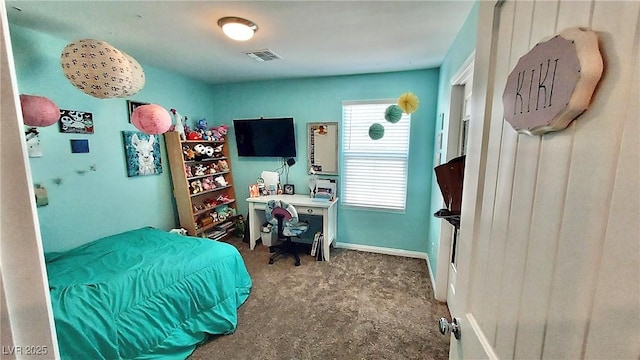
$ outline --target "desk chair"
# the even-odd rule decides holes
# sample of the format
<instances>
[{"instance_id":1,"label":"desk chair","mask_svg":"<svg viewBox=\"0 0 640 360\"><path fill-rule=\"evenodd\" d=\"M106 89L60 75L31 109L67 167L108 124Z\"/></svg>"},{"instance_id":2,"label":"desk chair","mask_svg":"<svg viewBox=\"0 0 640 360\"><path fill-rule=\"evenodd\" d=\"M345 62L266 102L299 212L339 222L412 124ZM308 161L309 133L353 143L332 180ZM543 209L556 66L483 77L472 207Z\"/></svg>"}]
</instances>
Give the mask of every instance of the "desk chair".
<instances>
[{"instance_id":1,"label":"desk chair","mask_svg":"<svg viewBox=\"0 0 640 360\"><path fill-rule=\"evenodd\" d=\"M276 249L276 252L271 255L269 260L269 264L273 264L275 259L281 255L289 255L295 258L295 266L300 266L300 258L296 251L295 244L291 241L291 237L297 237L308 230L308 225L305 221L300 223L296 209L291 205L283 201L277 200L270 200L267 204L265 211L265 215L267 222L277 226L277 238L283 243L271 247Z\"/></svg>"}]
</instances>

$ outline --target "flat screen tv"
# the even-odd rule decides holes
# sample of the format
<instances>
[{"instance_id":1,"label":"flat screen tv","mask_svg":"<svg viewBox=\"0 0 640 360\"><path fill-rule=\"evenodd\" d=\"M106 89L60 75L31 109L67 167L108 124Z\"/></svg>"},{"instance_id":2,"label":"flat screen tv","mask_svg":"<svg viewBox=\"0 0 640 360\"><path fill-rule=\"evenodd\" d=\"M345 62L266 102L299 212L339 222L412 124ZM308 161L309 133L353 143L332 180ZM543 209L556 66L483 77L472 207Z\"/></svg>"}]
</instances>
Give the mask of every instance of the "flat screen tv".
<instances>
[{"instance_id":1,"label":"flat screen tv","mask_svg":"<svg viewBox=\"0 0 640 360\"><path fill-rule=\"evenodd\" d=\"M294 120L291 116L284 118L237 119L233 120L238 156L249 157L278 157L289 158L296 157L296 150Z\"/></svg>"}]
</instances>

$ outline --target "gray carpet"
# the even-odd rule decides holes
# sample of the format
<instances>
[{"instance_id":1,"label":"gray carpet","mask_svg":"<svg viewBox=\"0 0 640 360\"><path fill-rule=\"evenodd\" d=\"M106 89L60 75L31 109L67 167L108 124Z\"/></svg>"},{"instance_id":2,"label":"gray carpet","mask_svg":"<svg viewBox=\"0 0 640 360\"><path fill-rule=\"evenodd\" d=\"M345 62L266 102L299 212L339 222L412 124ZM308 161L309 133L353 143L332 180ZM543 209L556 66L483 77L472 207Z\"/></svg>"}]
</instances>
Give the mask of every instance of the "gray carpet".
<instances>
[{"instance_id":1,"label":"gray carpet","mask_svg":"<svg viewBox=\"0 0 640 360\"><path fill-rule=\"evenodd\" d=\"M239 309L238 327L234 334L214 337L197 348L189 359L193 360L204 359L448 359L449 337L439 334L437 322L440 317L449 317L447 306L434 300L425 260L362 252L337 248L331 250L331 262L318 262L308 255L301 255L302 265L295 268L293 258L281 257L272 265L268 265L269 249L259 244L251 251L248 244L238 239L227 240L240 250L253 281L253 289L247 301Z\"/></svg>"}]
</instances>

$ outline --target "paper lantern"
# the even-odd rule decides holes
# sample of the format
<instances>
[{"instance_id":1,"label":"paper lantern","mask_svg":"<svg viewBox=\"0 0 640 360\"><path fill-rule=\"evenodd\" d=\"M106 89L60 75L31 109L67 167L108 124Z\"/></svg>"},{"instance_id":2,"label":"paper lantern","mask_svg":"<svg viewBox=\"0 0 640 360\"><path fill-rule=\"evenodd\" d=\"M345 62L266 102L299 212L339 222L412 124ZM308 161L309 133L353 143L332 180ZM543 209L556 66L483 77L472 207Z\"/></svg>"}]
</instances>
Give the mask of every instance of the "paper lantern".
<instances>
[{"instance_id":1,"label":"paper lantern","mask_svg":"<svg viewBox=\"0 0 640 360\"><path fill-rule=\"evenodd\" d=\"M392 123L396 123L401 119L403 110L398 106L396 105L391 105L386 109L385 114L385 118L388 122Z\"/></svg>"},{"instance_id":2,"label":"paper lantern","mask_svg":"<svg viewBox=\"0 0 640 360\"><path fill-rule=\"evenodd\" d=\"M414 112L418 109L419 105L419 100L417 96L410 92L408 92L403 94L399 97L397 105L401 108L404 113L410 114Z\"/></svg>"},{"instance_id":3,"label":"paper lantern","mask_svg":"<svg viewBox=\"0 0 640 360\"><path fill-rule=\"evenodd\" d=\"M375 123L370 126L369 131L369 137L373 140L377 140L383 137L384 135L384 128L381 124L377 123Z\"/></svg>"},{"instance_id":4,"label":"paper lantern","mask_svg":"<svg viewBox=\"0 0 640 360\"><path fill-rule=\"evenodd\" d=\"M58 106L51 100L45 97L21 94L20 99L23 117L23 123L28 126L41 127L49 126L56 123L60 117L60 111Z\"/></svg>"},{"instance_id":5,"label":"paper lantern","mask_svg":"<svg viewBox=\"0 0 640 360\"><path fill-rule=\"evenodd\" d=\"M161 134L167 132L171 126L171 117L168 111L159 105L154 104L140 105L133 111L131 121L134 126L141 131L148 134Z\"/></svg>"},{"instance_id":6,"label":"paper lantern","mask_svg":"<svg viewBox=\"0 0 640 360\"><path fill-rule=\"evenodd\" d=\"M145 77L141 66L135 59L105 42L92 39L82 39L67 45L63 50L61 56L61 65L66 78L78 89L91 96L102 99L128 97L133 95L141 90L145 82Z\"/></svg>"}]
</instances>

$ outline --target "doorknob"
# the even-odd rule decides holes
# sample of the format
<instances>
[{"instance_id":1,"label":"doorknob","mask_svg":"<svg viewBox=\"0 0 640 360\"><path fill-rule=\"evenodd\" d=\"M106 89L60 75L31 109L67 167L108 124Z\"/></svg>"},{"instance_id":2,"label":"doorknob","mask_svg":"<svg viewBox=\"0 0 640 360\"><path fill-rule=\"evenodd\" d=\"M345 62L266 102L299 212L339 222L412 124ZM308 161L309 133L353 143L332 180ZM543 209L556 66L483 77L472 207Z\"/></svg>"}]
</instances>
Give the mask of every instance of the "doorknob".
<instances>
[{"instance_id":1,"label":"doorknob","mask_svg":"<svg viewBox=\"0 0 640 360\"><path fill-rule=\"evenodd\" d=\"M461 339L461 331L460 327L459 320L458 318L453 318L452 323L449 323L447 319L445 318L440 318L439 323L439 329L441 333L441 334L446 335L450 333L453 333L456 339L459 340Z\"/></svg>"}]
</instances>

